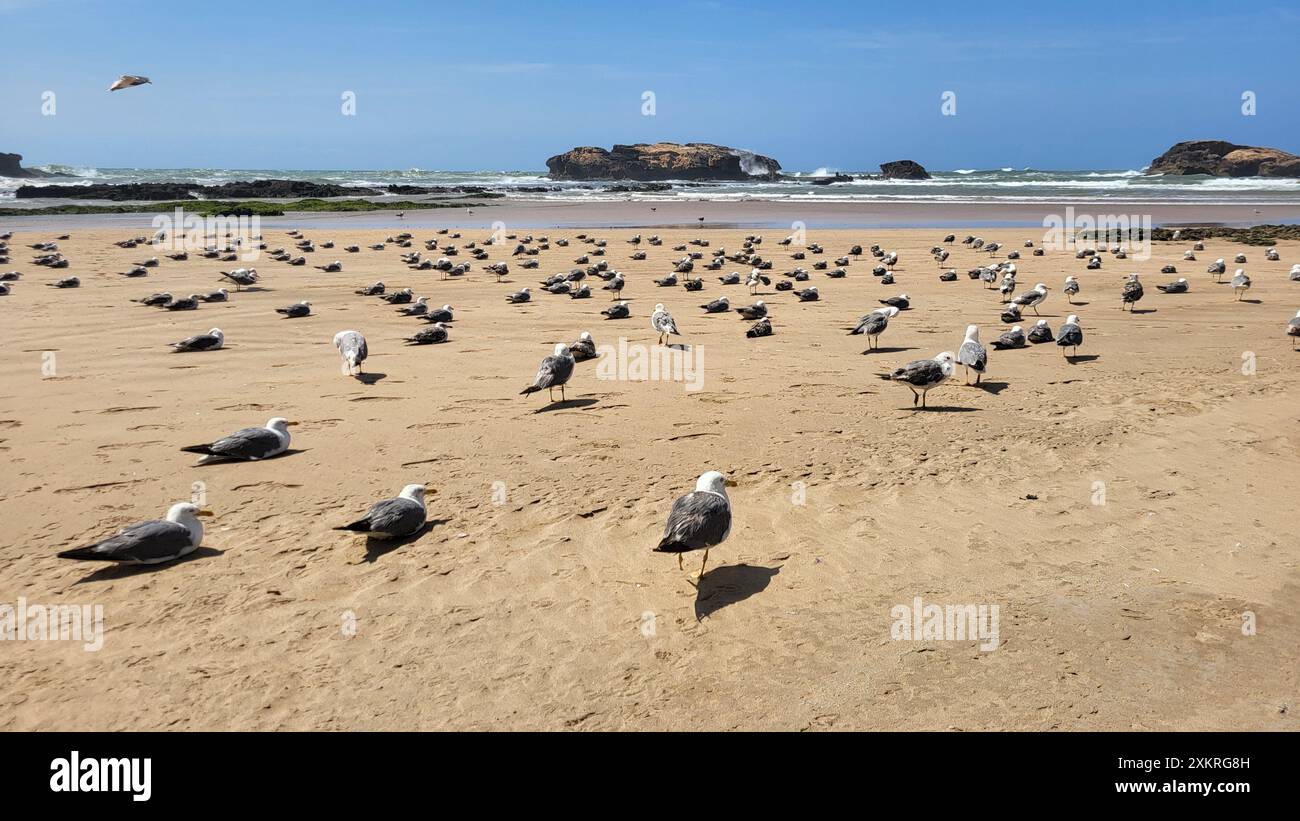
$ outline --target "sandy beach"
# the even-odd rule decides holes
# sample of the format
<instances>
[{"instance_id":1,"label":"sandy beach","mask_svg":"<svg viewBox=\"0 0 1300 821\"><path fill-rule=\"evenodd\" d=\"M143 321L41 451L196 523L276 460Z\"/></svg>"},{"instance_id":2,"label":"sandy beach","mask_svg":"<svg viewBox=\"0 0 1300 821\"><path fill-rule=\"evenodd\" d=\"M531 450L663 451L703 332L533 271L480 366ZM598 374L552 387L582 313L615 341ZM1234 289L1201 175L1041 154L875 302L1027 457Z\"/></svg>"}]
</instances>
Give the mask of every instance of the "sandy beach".
<instances>
[{"instance_id":1,"label":"sandy beach","mask_svg":"<svg viewBox=\"0 0 1300 821\"><path fill-rule=\"evenodd\" d=\"M880 285L865 255L834 280L775 245L786 231L763 231L773 276L801 264L822 296L806 304L764 286L775 335L750 340L735 313L705 315L698 305L726 294L735 307L751 303L747 290L698 268L704 291L656 287L691 238L736 251L749 229L582 227L543 209L510 224L573 242L541 253L539 270L520 270L507 243L489 249L512 270L499 285L476 261L470 276L448 281L398 262L403 249L365 250L396 229L300 220L309 238L337 243L298 268L260 258L261 286L191 312L165 312L131 302L154 292L207 293L230 263L166 260L138 280L117 273L158 252L112 245L147 228L147 217L92 227L73 218L12 219L11 263L24 276L0 302L0 448L7 466L0 484L0 602L103 605L104 646L93 653L68 640L0 644L0 730L614 729L933 730L1300 729L1300 572L1296 550L1297 362L1284 327L1300 306L1300 283L1287 280L1300 243L1280 243L1277 263L1260 248L1212 240L1194 263L1181 260L1190 243L1155 243L1150 260L1112 260L1094 272L1063 249L1019 259L1019 293L1042 280L1054 289L1040 311L1054 329L1077 313L1087 336L1073 363L1053 344L993 353L981 388L951 378L916 412L907 389L879 379L893 367L958 347L970 322L991 342L1003 331L998 295L965 273L1043 236L1041 228L968 227L1004 214L920 229L809 229L830 261L858 243L899 252L895 286ZM519 395L551 348L589 330L598 344L654 345L648 315L662 301L703 366L700 391L678 382L598 379L597 362L580 363L561 406ZM197 485L216 514L198 554L145 571L61 561L54 554L163 513ZM734 527L697 589L672 557L652 552L670 505L710 467L733 477ZM630 320L604 320L607 293L582 301L540 292L539 279L574 266L583 232L607 239L610 265L626 273ZM922 602L998 606L999 642L895 640L891 608ZM370 553L363 538L332 530L410 482L428 482L431 528L416 540ZM293 452L264 462L200 466L180 448L276 417L295 419ZM449 344L406 348L400 340L426 325L354 290L378 280L455 307ZM906 291L911 300L873 350L847 331L881 299ZM342 375L331 338L344 328L363 331L371 343L366 382ZM458 244L485 238L496 213L409 215L418 250L436 220L470 222ZM999 256L956 245L942 269L927 253L949 231L1005 244ZM29 266L27 246L67 231L65 272ZM1204 270L1218 256L1248 270L1255 284L1242 301ZM217 326L227 334L225 350L179 356L167 344ZM1140 272L1147 292L1132 315L1120 308L1127 273ZM630 260L632 233L664 237L643 262ZM310 300L313 315L288 321L274 308ZM264 221L267 243L291 247L282 224ZM604 223L646 224L631 203ZM1190 293L1165 296L1155 284L1188 278ZM1067 274L1083 283L1072 307L1059 290ZM689 206L672 205L662 224L693 221ZM533 302L509 306L503 296L528 284ZM44 287L70 273L82 277L79 290ZM341 274L311 268L340 258Z\"/></svg>"}]
</instances>

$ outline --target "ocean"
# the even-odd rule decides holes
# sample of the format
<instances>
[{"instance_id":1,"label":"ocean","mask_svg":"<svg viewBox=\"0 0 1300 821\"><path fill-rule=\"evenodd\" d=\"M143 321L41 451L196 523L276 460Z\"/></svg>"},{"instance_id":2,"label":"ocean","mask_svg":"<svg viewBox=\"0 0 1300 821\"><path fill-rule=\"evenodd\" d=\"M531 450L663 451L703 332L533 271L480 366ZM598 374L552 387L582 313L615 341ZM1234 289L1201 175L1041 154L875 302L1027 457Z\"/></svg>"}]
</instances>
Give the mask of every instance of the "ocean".
<instances>
[{"instance_id":1,"label":"ocean","mask_svg":"<svg viewBox=\"0 0 1300 821\"><path fill-rule=\"evenodd\" d=\"M484 186L518 200L585 202L618 201L766 201L968 203L1053 203L1065 200L1107 200L1131 204L1280 205L1300 204L1300 179L1224 178L1146 175L1140 170L1086 170L1072 171L1001 168L989 170L966 169L932 172L933 178L925 181L865 180L814 186L807 180L833 172L831 168L792 174L792 180L702 183L677 182L668 191L618 192L609 190L613 182L569 182L550 180L542 171L431 171L419 169L380 171L252 169L152 169L37 166L44 170L65 172L73 177L36 180L0 179L0 202L9 207L53 205L51 200L33 199L15 200L14 191L20 185L87 185L97 183L175 182L209 184L270 178L308 180L365 188L393 184L432 186Z\"/></svg>"}]
</instances>

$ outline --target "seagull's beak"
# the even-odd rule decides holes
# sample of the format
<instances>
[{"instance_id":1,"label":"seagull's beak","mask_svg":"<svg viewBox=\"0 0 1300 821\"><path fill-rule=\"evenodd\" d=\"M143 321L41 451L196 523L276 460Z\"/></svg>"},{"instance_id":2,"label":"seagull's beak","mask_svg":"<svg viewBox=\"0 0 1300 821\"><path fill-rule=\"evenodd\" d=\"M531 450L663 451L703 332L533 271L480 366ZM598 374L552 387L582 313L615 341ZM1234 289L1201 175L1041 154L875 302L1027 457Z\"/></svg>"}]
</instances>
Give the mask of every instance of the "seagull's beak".
<instances>
[{"instance_id":1,"label":"seagull's beak","mask_svg":"<svg viewBox=\"0 0 1300 821\"><path fill-rule=\"evenodd\" d=\"M286 426L297 426L301 423L297 421L288 421L290 422L286 422Z\"/></svg>"},{"instance_id":2,"label":"seagull's beak","mask_svg":"<svg viewBox=\"0 0 1300 821\"><path fill-rule=\"evenodd\" d=\"M726 487L736 487L740 484L738 481L731 479L727 479L724 483Z\"/></svg>"},{"instance_id":3,"label":"seagull's beak","mask_svg":"<svg viewBox=\"0 0 1300 821\"><path fill-rule=\"evenodd\" d=\"M206 509L203 509L196 511L194 515L204 517L212 517L215 515L213 511Z\"/></svg>"}]
</instances>

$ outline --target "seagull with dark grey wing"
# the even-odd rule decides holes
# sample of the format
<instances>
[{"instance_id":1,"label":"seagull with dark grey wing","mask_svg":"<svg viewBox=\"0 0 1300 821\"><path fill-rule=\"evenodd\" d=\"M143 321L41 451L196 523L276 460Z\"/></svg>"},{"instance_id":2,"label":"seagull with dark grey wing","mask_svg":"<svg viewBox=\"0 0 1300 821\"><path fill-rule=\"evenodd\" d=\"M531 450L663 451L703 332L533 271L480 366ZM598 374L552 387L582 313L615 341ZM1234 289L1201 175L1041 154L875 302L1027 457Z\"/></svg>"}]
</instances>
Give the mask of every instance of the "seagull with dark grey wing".
<instances>
[{"instance_id":1,"label":"seagull with dark grey wing","mask_svg":"<svg viewBox=\"0 0 1300 821\"><path fill-rule=\"evenodd\" d=\"M850 335L862 334L867 336L870 350L878 348L878 338L887 328L890 320L900 312L898 308L892 306L879 309L863 317L854 329L850 331Z\"/></svg>"},{"instance_id":2,"label":"seagull with dark grey wing","mask_svg":"<svg viewBox=\"0 0 1300 821\"><path fill-rule=\"evenodd\" d=\"M412 336L405 339L408 344L417 345L438 344L447 342L449 338L449 331L445 325L441 322L437 322L430 327L420 330Z\"/></svg>"},{"instance_id":3,"label":"seagull with dark grey wing","mask_svg":"<svg viewBox=\"0 0 1300 821\"><path fill-rule=\"evenodd\" d=\"M298 318L307 316L311 313L310 302L306 301L302 301L294 305L278 308L274 310L288 318Z\"/></svg>"},{"instance_id":4,"label":"seagull with dark grey wing","mask_svg":"<svg viewBox=\"0 0 1300 821\"><path fill-rule=\"evenodd\" d=\"M279 455L288 449L291 437L286 427L298 424L281 417L269 419L265 427L254 427L242 429L211 443L182 447L180 451L204 455L197 465L231 461L259 461Z\"/></svg>"},{"instance_id":5,"label":"seagull with dark grey wing","mask_svg":"<svg viewBox=\"0 0 1300 821\"><path fill-rule=\"evenodd\" d=\"M793 292L801 302L814 301L819 301L819 293L816 286L812 286L802 290L797 290Z\"/></svg>"},{"instance_id":6,"label":"seagull with dark grey wing","mask_svg":"<svg viewBox=\"0 0 1300 821\"><path fill-rule=\"evenodd\" d=\"M333 343L338 350L343 361L348 375L359 374L363 363L368 356L368 347L366 339L360 332L353 330L344 330L336 334L333 338Z\"/></svg>"},{"instance_id":7,"label":"seagull with dark grey wing","mask_svg":"<svg viewBox=\"0 0 1300 821\"><path fill-rule=\"evenodd\" d=\"M1292 338L1300 338L1300 311L1297 311L1296 316L1289 321L1287 328L1287 335ZM1296 349L1296 343L1293 342L1293 349Z\"/></svg>"},{"instance_id":8,"label":"seagull with dark grey wing","mask_svg":"<svg viewBox=\"0 0 1300 821\"><path fill-rule=\"evenodd\" d=\"M427 314L428 310L428 297L421 296L416 299L415 303L411 304L406 307L399 309L398 313L405 316L423 316Z\"/></svg>"},{"instance_id":9,"label":"seagull with dark grey wing","mask_svg":"<svg viewBox=\"0 0 1300 821\"><path fill-rule=\"evenodd\" d=\"M746 337L751 338L765 337L773 335L773 330L770 317L764 317L756 322L746 330Z\"/></svg>"},{"instance_id":10,"label":"seagull with dark grey wing","mask_svg":"<svg viewBox=\"0 0 1300 821\"><path fill-rule=\"evenodd\" d=\"M383 281L379 281L369 286L356 290L354 293L365 296L377 296L385 293L386 287Z\"/></svg>"},{"instance_id":11,"label":"seagull with dark grey wing","mask_svg":"<svg viewBox=\"0 0 1300 821\"><path fill-rule=\"evenodd\" d=\"M1026 347L1026 336L1020 325L1015 325L1009 331L1005 332L996 340L992 342L993 347L997 350Z\"/></svg>"},{"instance_id":12,"label":"seagull with dark grey wing","mask_svg":"<svg viewBox=\"0 0 1300 821\"><path fill-rule=\"evenodd\" d=\"M1080 292L1080 286L1077 277L1073 276L1067 276L1064 284L1063 292L1067 297L1067 301L1073 305L1073 297Z\"/></svg>"},{"instance_id":13,"label":"seagull with dark grey wing","mask_svg":"<svg viewBox=\"0 0 1300 821\"><path fill-rule=\"evenodd\" d=\"M257 283L259 277L255 268L245 269L241 268L228 272L219 272L221 276L225 277L233 282L237 285L237 290L241 290L245 286L251 286Z\"/></svg>"},{"instance_id":14,"label":"seagull with dark grey wing","mask_svg":"<svg viewBox=\"0 0 1300 821\"><path fill-rule=\"evenodd\" d=\"M881 304L897 308L901 311L910 309L910 299L906 293L900 295L877 301Z\"/></svg>"},{"instance_id":15,"label":"seagull with dark grey wing","mask_svg":"<svg viewBox=\"0 0 1300 821\"><path fill-rule=\"evenodd\" d=\"M555 347L552 355L544 358L541 362L533 384L521 391L520 395L527 395L544 389L548 390L551 401L553 401L553 387L561 387L562 395L561 401L565 401L564 386L574 373L575 359L570 353L567 345L558 342Z\"/></svg>"},{"instance_id":16,"label":"seagull with dark grey wing","mask_svg":"<svg viewBox=\"0 0 1300 821\"><path fill-rule=\"evenodd\" d=\"M1176 281L1165 285L1156 285L1156 288L1162 292L1170 294L1176 294L1187 293L1189 289L1188 279L1181 278Z\"/></svg>"},{"instance_id":17,"label":"seagull with dark grey wing","mask_svg":"<svg viewBox=\"0 0 1300 821\"><path fill-rule=\"evenodd\" d=\"M408 484L397 497L380 501L371 506L363 517L349 524L332 528L336 530L363 533L374 539L395 539L408 537L418 532L426 525L427 509L425 501L426 487L421 484Z\"/></svg>"},{"instance_id":18,"label":"seagull with dark grey wing","mask_svg":"<svg viewBox=\"0 0 1300 821\"><path fill-rule=\"evenodd\" d=\"M611 299L618 299L625 285L625 280L621 273L617 273L606 285L602 286L602 290L612 291Z\"/></svg>"},{"instance_id":19,"label":"seagull with dark grey wing","mask_svg":"<svg viewBox=\"0 0 1300 821\"><path fill-rule=\"evenodd\" d=\"M1217 283L1221 281L1221 275L1226 272L1226 264L1224 259L1220 258L1213 263L1207 266L1207 272L1215 275L1215 282Z\"/></svg>"},{"instance_id":20,"label":"seagull with dark grey wing","mask_svg":"<svg viewBox=\"0 0 1300 821\"><path fill-rule=\"evenodd\" d=\"M115 91L145 84L151 84L151 80L147 77L135 75L122 75L107 89L110 91Z\"/></svg>"},{"instance_id":21,"label":"seagull with dark grey wing","mask_svg":"<svg viewBox=\"0 0 1300 821\"><path fill-rule=\"evenodd\" d=\"M1059 328L1056 340L1056 344L1061 347L1064 354L1064 349L1069 346L1072 350L1068 357L1077 356L1077 347L1083 343L1083 333L1077 315L1068 315L1066 322Z\"/></svg>"},{"instance_id":22,"label":"seagull with dark grey wing","mask_svg":"<svg viewBox=\"0 0 1300 821\"><path fill-rule=\"evenodd\" d=\"M1054 341L1054 335L1052 330L1045 319L1041 319L1025 334L1028 341L1035 344L1040 344Z\"/></svg>"},{"instance_id":23,"label":"seagull with dark grey wing","mask_svg":"<svg viewBox=\"0 0 1300 821\"><path fill-rule=\"evenodd\" d=\"M1036 315L1038 314L1037 307L1045 301L1049 288L1043 283L1037 283L1032 290L1028 291L1013 299L1010 304L1015 305L1020 308L1030 307L1034 309Z\"/></svg>"},{"instance_id":24,"label":"seagull with dark grey wing","mask_svg":"<svg viewBox=\"0 0 1300 821\"><path fill-rule=\"evenodd\" d=\"M699 306L707 313L724 313L730 310L729 298L724 296Z\"/></svg>"},{"instance_id":25,"label":"seagull with dark grey wing","mask_svg":"<svg viewBox=\"0 0 1300 821\"><path fill-rule=\"evenodd\" d=\"M662 345L668 337L680 334L673 317L665 309L663 303L656 304L650 321L651 327L659 333L659 344Z\"/></svg>"},{"instance_id":26,"label":"seagull with dark grey wing","mask_svg":"<svg viewBox=\"0 0 1300 821\"><path fill-rule=\"evenodd\" d=\"M224 333L218 328L214 328L205 334L195 335L175 343L171 343L171 347L178 353L208 351L218 350L224 346Z\"/></svg>"},{"instance_id":27,"label":"seagull with dark grey wing","mask_svg":"<svg viewBox=\"0 0 1300 821\"><path fill-rule=\"evenodd\" d=\"M936 387L954 375L956 358L952 352L944 352L931 359L925 359L914 361L896 369L889 374L881 375L884 379L902 383L911 389L914 395L914 407L920 402L920 407L925 408L926 395L930 389Z\"/></svg>"},{"instance_id":28,"label":"seagull with dark grey wing","mask_svg":"<svg viewBox=\"0 0 1300 821\"><path fill-rule=\"evenodd\" d=\"M199 306L201 299L200 295L196 294L192 294L187 297L175 299L161 307L169 311L196 310Z\"/></svg>"},{"instance_id":29,"label":"seagull with dark grey wing","mask_svg":"<svg viewBox=\"0 0 1300 821\"><path fill-rule=\"evenodd\" d=\"M168 292L162 292L153 294L144 298L133 300L133 301L145 306L161 306L171 302L173 298L172 294Z\"/></svg>"},{"instance_id":30,"label":"seagull with dark grey wing","mask_svg":"<svg viewBox=\"0 0 1300 821\"><path fill-rule=\"evenodd\" d=\"M976 375L975 385L979 385L982 374L986 371L988 355L986 347L980 342L978 326L972 324L967 327L964 340L957 353L957 361L963 365L967 372L967 384L969 384L969 371L974 371Z\"/></svg>"},{"instance_id":31,"label":"seagull with dark grey wing","mask_svg":"<svg viewBox=\"0 0 1300 821\"><path fill-rule=\"evenodd\" d=\"M68 559L151 565L170 561L188 554L199 548L205 530L197 517L213 516L212 512L188 502L181 502L171 506L164 520L152 520L126 527L114 535L87 546L61 552L56 557Z\"/></svg>"},{"instance_id":32,"label":"seagull with dark grey wing","mask_svg":"<svg viewBox=\"0 0 1300 821\"><path fill-rule=\"evenodd\" d=\"M630 310L626 301L622 301L601 311L601 314L608 319L624 319L630 317Z\"/></svg>"},{"instance_id":33,"label":"seagull with dark grey wing","mask_svg":"<svg viewBox=\"0 0 1300 821\"><path fill-rule=\"evenodd\" d=\"M422 318L426 321L432 323L441 323L450 322L454 320L453 308L450 304L446 304L440 308L432 308L427 311Z\"/></svg>"},{"instance_id":34,"label":"seagull with dark grey wing","mask_svg":"<svg viewBox=\"0 0 1300 821\"><path fill-rule=\"evenodd\" d=\"M766 305L762 300L758 300L751 306L743 306L735 309L741 318L747 320L756 320L767 316L768 310Z\"/></svg>"},{"instance_id":35,"label":"seagull with dark grey wing","mask_svg":"<svg viewBox=\"0 0 1300 821\"><path fill-rule=\"evenodd\" d=\"M204 302L210 303L225 302L229 301L228 289L220 288L214 291L199 297Z\"/></svg>"},{"instance_id":36,"label":"seagull with dark grey wing","mask_svg":"<svg viewBox=\"0 0 1300 821\"><path fill-rule=\"evenodd\" d=\"M770 286L771 282L770 278L762 273L760 269L754 267L751 271L747 280L746 285L750 288L751 294L755 293L758 286L761 284L765 286Z\"/></svg>"},{"instance_id":37,"label":"seagull with dark grey wing","mask_svg":"<svg viewBox=\"0 0 1300 821\"><path fill-rule=\"evenodd\" d=\"M511 294L507 294L505 298L508 303L516 304L529 302L531 298L530 290L528 287L524 287L519 291Z\"/></svg>"},{"instance_id":38,"label":"seagull with dark grey wing","mask_svg":"<svg viewBox=\"0 0 1300 821\"><path fill-rule=\"evenodd\" d=\"M730 534L732 522L731 504L725 488L737 484L716 471L707 471L699 477L694 491L678 498L674 503L668 517L663 536L653 551L677 554L679 569L682 569L682 554L697 550L705 550L696 584L702 579L707 561L709 549L724 542Z\"/></svg>"}]
</instances>

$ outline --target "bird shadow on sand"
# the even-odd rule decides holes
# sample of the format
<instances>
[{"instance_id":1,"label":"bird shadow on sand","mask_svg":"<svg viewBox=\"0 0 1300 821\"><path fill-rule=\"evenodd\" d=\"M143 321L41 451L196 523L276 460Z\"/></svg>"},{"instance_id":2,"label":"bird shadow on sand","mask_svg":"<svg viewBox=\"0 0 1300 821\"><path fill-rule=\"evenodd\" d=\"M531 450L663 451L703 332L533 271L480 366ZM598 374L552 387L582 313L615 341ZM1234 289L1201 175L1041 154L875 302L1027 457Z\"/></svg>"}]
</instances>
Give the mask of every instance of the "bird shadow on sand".
<instances>
[{"instance_id":1,"label":"bird shadow on sand","mask_svg":"<svg viewBox=\"0 0 1300 821\"><path fill-rule=\"evenodd\" d=\"M1240 299L1239 302L1247 303L1257 305L1262 304L1262 300L1258 299Z\"/></svg>"},{"instance_id":2,"label":"bird shadow on sand","mask_svg":"<svg viewBox=\"0 0 1300 821\"><path fill-rule=\"evenodd\" d=\"M117 564L101 567L77 581L74 585L103 581L121 580L127 578L161 571L174 566L200 559L209 558L223 555L225 551L201 546L192 552L178 559L157 564L146 565L134 564Z\"/></svg>"},{"instance_id":3,"label":"bird shadow on sand","mask_svg":"<svg viewBox=\"0 0 1300 821\"><path fill-rule=\"evenodd\" d=\"M1131 314L1147 314L1157 312L1158 309L1150 308L1148 309L1132 309L1128 312Z\"/></svg>"},{"instance_id":4,"label":"bird shadow on sand","mask_svg":"<svg viewBox=\"0 0 1300 821\"><path fill-rule=\"evenodd\" d=\"M1090 362L1098 360L1101 356L1094 354L1090 354L1086 355L1073 355L1064 357L1071 364L1077 364L1083 362Z\"/></svg>"},{"instance_id":5,"label":"bird shadow on sand","mask_svg":"<svg viewBox=\"0 0 1300 821\"><path fill-rule=\"evenodd\" d=\"M379 539L367 537L366 542L366 553L362 560L367 563L374 563L381 557L402 547L418 541L435 527L449 523L450 519L430 519L416 532L406 537L398 539Z\"/></svg>"},{"instance_id":6,"label":"bird shadow on sand","mask_svg":"<svg viewBox=\"0 0 1300 821\"><path fill-rule=\"evenodd\" d=\"M588 407L597 403L597 399L589 397L571 399L551 403L532 412L538 414L560 410L574 408Z\"/></svg>"},{"instance_id":7,"label":"bird shadow on sand","mask_svg":"<svg viewBox=\"0 0 1300 821\"><path fill-rule=\"evenodd\" d=\"M1076 301L1074 302L1069 302L1067 303L1071 308L1076 307L1086 307L1091 303L1088 301Z\"/></svg>"},{"instance_id":8,"label":"bird shadow on sand","mask_svg":"<svg viewBox=\"0 0 1300 821\"><path fill-rule=\"evenodd\" d=\"M355 379L365 385L372 385L387 377L387 373L374 372L369 373L361 373L353 375Z\"/></svg>"},{"instance_id":9,"label":"bird shadow on sand","mask_svg":"<svg viewBox=\"0 0 1300 821\"><path fill-rule=\"evenodd\" d=\"M675 344L670 344L663 346L671 350L675 350L683 352L688 352L692 349L690 345L682 343Z\"/></svg>"},{"instance_id":10,"label":"bird shadow on sand","mask_svg":"<svg viewBox=\"0 0 1300 821\"><path fill-rule=\"evenodd\" d=\"M977 384L971 386L997 396L1009 386L1009 383L996 381L982 381Z\"/></svg>"},{"instance_id":11,"label":"bird shadow on sand","mask_svg":"<svg viewBox=\"0 0 1300 821\"><path fill-rule=\"evenodd\" d=\"M774 576L780 572L782 565L771 568L742 564L717 567L707 572L698 584L695 605L695 617L700 621L727 606L744 600L766 589Z\"/></svg>"},{"instance_id":12,"label":"bird shadow on sand","mask_svg":"<svg viewBox=\"0 0 1300 821\"><path fill-rule=\"evenodd\" d=\"M879 347L862 351L862 355L877 354L898 353L918 349L915 347Z\"/></svg>"},{"instance_id":13,"label":"bird shadow on sand","mask_svg":"<svg viewBox=\"0 0 1300 821\"><path fill-rule=\"evenodd\" d=\"M955 406L918 406L899 408L902 411L908 411L938 413L954 413L979 412L979 408Z\"/></svg>"},{"instance_id":14,"label":"bird shadow on sand","mask_svg":"<svg viewBox=\"0 0 1300 821\"><path fill-rule=\"evenodd\" d=\"M231 296L244 293L267 293L275 291L273 289L261 286L246 286L241 289L239 289L231 294Z\"/></svg>"}]
</instances>

